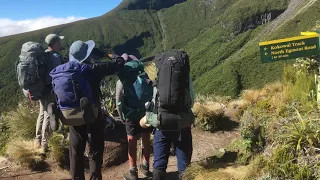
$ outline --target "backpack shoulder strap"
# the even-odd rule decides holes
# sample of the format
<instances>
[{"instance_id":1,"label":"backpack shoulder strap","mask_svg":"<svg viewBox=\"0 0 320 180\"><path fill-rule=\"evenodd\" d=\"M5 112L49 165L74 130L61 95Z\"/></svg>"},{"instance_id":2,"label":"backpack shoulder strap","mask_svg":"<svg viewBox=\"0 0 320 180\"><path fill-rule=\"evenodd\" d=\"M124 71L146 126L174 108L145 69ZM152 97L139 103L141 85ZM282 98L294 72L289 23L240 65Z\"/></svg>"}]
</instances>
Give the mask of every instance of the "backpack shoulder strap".
<instances>
[{"instance_id":1,"label":"backpack shoulder strap","mask_svg":"<svg viewBox=\"0 0 320 180\"><path fill-rule=\"evenodd\" d=\"M159 101L158 97L159 97L157 86L153 86L153 96L152 98L153 108L152 110L154 114L158 114L159 116L158 109L158 102L159 104L158 100Z\"/></svg>"}]
</instances>

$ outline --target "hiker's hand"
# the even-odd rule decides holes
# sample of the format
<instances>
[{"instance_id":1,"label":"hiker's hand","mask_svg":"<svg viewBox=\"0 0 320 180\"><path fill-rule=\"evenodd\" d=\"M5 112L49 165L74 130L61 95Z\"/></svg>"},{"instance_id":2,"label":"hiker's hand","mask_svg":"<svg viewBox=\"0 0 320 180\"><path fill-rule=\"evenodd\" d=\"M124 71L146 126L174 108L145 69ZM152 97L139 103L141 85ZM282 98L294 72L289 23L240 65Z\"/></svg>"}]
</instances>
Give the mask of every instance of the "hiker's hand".
<instances>
[{"instance_id":1,"label":"hiker's hand","mask_svg":"<svg viewBox=\"0 0 320 180\"><path fill-rule=\"evenodd\" d=\"M114 118L117 123L119 123L124 124L124 120L120 117L115 117L117 118Z\"/></svg>"},{"instance_id":2,"label":"hiker's hand","mask_svg":"<svg viewBox=\"0 0 320 180\"><path fill-rule=\"evenodd\" d=\"M123 65L127 62L121 57L117 57L113 59L114 62L120 65Z\"/></svg>"}]
</instances>

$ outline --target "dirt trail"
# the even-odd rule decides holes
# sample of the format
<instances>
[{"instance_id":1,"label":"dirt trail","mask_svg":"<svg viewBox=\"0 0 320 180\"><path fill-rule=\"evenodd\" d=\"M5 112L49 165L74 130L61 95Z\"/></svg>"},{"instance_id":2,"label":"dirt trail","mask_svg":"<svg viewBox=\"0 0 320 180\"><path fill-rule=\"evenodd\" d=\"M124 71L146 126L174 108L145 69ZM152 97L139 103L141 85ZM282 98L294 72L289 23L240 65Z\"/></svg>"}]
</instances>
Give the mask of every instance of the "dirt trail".
<instances>
[{"instance_id":1,"label":"dirt trail","mask_svg":"<svg viewBox=\"0 0 320 180\"><path fill-rule=\"evenodd\" d=\"M212 134L212 133L205 132L194 129L193 132L193 149L194 147L193 153L192 162L195 162L203 159L207 157L212 156L213 152L220 149L225 147L230 144L233 140L239 137L239 132L236 130L225 132L220 131ZM128 171L128 166L126 163L119 166L107 169L103 174L105 179L109 179L118 180L122 179L122 173ZM176 157L170 157L167 171L168 173L168 180L173 180L177 179L177 170L176 163L177 165Z\"/></svg>"},{"instance_id":2,"label":"dirt trail","mask_svg":"<svg viewBox=\"0 0 320 180\"><path fill-rule=\"evenodd\" d=\"M225 147L229 144L235 139L239 137L239 133L237 130L227 131L221 131L214 133L210 133L197 130L193 128L193 142L194 148L192 160L193 162L198 161L202 159L212 155L214 151ZM69 173L53 166L50 171L44 172L32 172L28 170L22 168L9 162L0 162L0 168L9 165L12 167L0 170L0 179L7 180L15 179L18 180L37 180L41 179L46 180L57 180L70 179ZM123 173L128 171L128 167L127 162L123 164L118 166L112 167L103 171L103 179L108 180L118 180L123 179L122 176ZM175 157L170 157L167 171L168 173L168 180L173 180L177 178L177 169L176 164L177 162ZM86 179L89 179L88 174Z\"/></svg>"}]
</instances>

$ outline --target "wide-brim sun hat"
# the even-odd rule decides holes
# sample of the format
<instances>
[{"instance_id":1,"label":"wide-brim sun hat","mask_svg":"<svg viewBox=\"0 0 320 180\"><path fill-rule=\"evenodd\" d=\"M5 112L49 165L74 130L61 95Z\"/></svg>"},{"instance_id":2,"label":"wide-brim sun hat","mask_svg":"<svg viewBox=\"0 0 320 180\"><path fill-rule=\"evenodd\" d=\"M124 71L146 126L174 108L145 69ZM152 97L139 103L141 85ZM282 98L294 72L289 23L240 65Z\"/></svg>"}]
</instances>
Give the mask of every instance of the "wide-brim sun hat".
<instances>
[{"instance_id":1,"label":"wide-brim sun hat","mask_svg":"<svg viewBox=\"0 0 320 180\"><path fill-rule=\"evenodd\" d=\"M81 63L83 63L90 55L95 46L95 42L92 40L87 41L85 42L78 40L79 41L75 41L70 47L69 58L70 61L77 61Z\"/></svg>"}]
</instances>

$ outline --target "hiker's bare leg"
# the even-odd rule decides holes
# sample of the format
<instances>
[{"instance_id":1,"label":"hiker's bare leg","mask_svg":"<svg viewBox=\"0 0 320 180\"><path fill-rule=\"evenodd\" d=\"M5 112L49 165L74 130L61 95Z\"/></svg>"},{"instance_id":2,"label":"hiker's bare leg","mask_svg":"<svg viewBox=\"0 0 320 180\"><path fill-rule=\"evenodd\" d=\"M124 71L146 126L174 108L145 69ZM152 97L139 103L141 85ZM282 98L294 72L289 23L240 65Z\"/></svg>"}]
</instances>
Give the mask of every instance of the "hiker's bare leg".
<instances>
[{"instance_id":1,"label":"hiker's bare leg","mask_svg":"<svg viewBox=\"0 0 320 180\"><path fill-rule=\"evenodd\" d=\"M142 132L142 136L143 152L142 150L143 154L143 158L142 156L143 163L144 165L149 164L149 163L151 148L150 133L148 132L144 132L143 134Z\"/></svg>"},{"instance_id":2,"label":"hiker's bare leg","mask_svg":"<svg viewBox=\"0 0 320 180\"><path fill-rule=\"evenodd\" d=\"M137 155L137 141L139 138L139 136L137 135L135 136L127 136L128 142L128 154L129 164L130 168L136 167Z\"/></svg>"}]
</instances>

